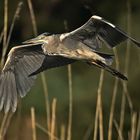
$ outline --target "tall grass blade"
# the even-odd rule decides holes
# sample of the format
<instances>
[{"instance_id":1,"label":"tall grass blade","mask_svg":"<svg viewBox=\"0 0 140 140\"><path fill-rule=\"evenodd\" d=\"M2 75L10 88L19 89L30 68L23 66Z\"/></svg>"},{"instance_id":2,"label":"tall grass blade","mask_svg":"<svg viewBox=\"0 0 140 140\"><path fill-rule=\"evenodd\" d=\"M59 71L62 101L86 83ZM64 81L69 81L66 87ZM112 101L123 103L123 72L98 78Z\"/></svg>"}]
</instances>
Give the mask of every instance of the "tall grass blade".
<instances>
[{"instance_id":1,"label":"tall grass blade","mask_svg":"<svg viewBox=\"0 0 140 140\"><path fill-rule=\"evenodd\" d=\"M136 126L137 122L137 115L135 111L132 115L132 116L131 120L132 118L131 127L130 140L135 140L136 138L136 128L137 124Z\"/></svg>"},{"instance_id":2,"label":"tall grass blade","mask_svg":"<svg viewBox=\"0 0 140 140\"><path fill-rule=\"evenodd\" d=\"M104 70L101 70L101 74L99 84L98 90L99 102L99 124L100 136L100 140L103 140L104 139L103 126L103 117L102 104L102 98L101 100L102 95L101 97L102 92L104 77Z\"/></svg>"},{"instance_id":3,"label":"tall grass blade","mask_svg":"<svg viewBox=\"0 0 140 140\"><path fill-rule=\"evenodd\" d=\"M51 121L50 116L50 105L48 93L47 82L46 78L44 73L41 73L41 78L44 92L45 100L46 111L47 121L47 125L49 132L50 130L50 119Z\"/></svg>"},{"instance_id":4,"label":"tall grass blade","mask_svg":"<svg viewBox=\"0 0 140 140\"><path fill-rule=\"evenodd\" d=\"M45 74L43 73L41 73L41 76L43 87L45 99L46 110L47 120L47 125L49 132L50 130L50 106L48 94L47 83L45 76ZM28 4L30 12L31 19L34 35L34 36L38 36L36 35L38 34L36 21L34 12L31 0L27 0L28 2Z\"/></svg>"},{"instance_id":5,"label":"tall grass blade","mask_svg":"<svg viewBox=\"0 0 140 140\"><path fill-rule=\"evenodd\" d=\"M48 130L38 123L36 123L36 127L38 128L43 132L50 137L51 137L51 134ZM62 140L60 139L55 136L53 136L53 139L56 140Z\"/></svg>"},{"instance_id":6,"label":"tall grass blade","mask_svg":"<svg viewBox=\"0 0 140 140\"><path fill-rule=\"evenodd\" d=\"M104 76L104 70L101 70L100 78L97 92L97 102L96 111L95 120L95 124L94 133L93 140L97 140L98 125L97 123L99 119L99 130L100 134L99 132L100 136L100 140L103 140L104 139L103 126L103 118L102 105L102 101L101 96L103 84Z\"/></svg>"},{"instance_id":7,"label":"tall grass blade","mask_svg":"<svg viewBox=\"0 0 140 140\"><path fill-rule=\"evenodd\" d=\"M118 89L118 78L115 78L115 84L114 85L112 99L111 104L110 108L111 106L110 111L109 124L108 133L108 140L112 140L112 136L113 122L114 113L115 107L116 97ZM116 63L116 69L119 70L119 60L117 50L118 49L114 48L114 51Z\"/></svg>"},{"instance_id":8,"label":"tall grass blade","mask_svg":"<svg viewBox=\"0 0 140 140\"><path fill-rule=\"evenodd\" d=\"M65 140L65 125L61 125L61 131L60 140Z\"/></svg>"},{"instance_id":9,"label":"tall grass blade","mask_svg":"<svg viewBox=\"0 0 140 140\"><path fill-rule=\"evenodd\" d=\"M68 121L67 136L67 140L71 140L72 138L72 94L73 96L72 91L72 69L70 63L68 66L68 80L69 94L69 112ZM68 25L66 20L64 20L64 23L65 31L68 32Z\"/></svg>"},{"instance_id":10,"label":"tall grass blade","mask_svg":"<svg viewBox=\"0 0 140 140\"><path fill-rule=\"evenodd\" d=\"M120 140L124 140L122 133L122 132L119 127L119 125L118 125L116 120L114 120L114 124L116 129L118 133L118 136Z\"/></svg>"},{"instance_id":11,"label":"tall grass blade","mask_svg":"<svg viewBox=\"0 0 140 140\"><path fill-rule=\"evenodd\" d=\"M124 80L123 82L123 92L122 97L121 110L120 123L119 127L123 134L124 117L125 113L125 112L126 96L127 98L130 109L132 115L133 106L132 103L130 96L128 92L127 84ZM124 71L125 75L129 76L128 75L128 68L129 64L130 50L130 44L131 46L130 41L129 39L127 42L126 52L125 61L125 66ZM127 31L130 36L131 30L131 13L130 2L131 1L127 0Z\"/></svg>"},{"instance_id":12,"label":"tall grass blade","mask_svg":"<svg viewBox=\"0 0 140 140\"><path fill-rule=\"evenodd\" d=\"M54 97L52 104L52 111L51 124L51 132L50 130L51 134L50 140L54 140L55 130L56 114L56 99Z\"/></svg>"},{"instance_id":13,"label":"tall grass blade","mask_svg":"<svg viewBox=\"0 0 140 140\"><path fill-rule=\"evenodd\" d=\"M4 30L2 30L0 34L0 43L1 43L3 38L4 32Z\"/></svg>"},{"instance_id":14,"label":"tall grass blade","mask_svg":"<svg viewBox=\"0 0 140 140\"><path fill-rule=\"evenodd\" d=\"M31 19L32 23L31 21L32 24L34 36L38 36L36 35L38 34L36 21L34 11L32 4L32 1L31 0L27 0L30 12Z\"/></svg>"},{"instance_id":15,"label":"tall grass blade","mask_svg":"<svg viewBox=\"0 0 140 140\"><path fill-rule=\"evenodd\" d=\"M71 130L72 132L71 128L72 130L72 71L70 63L68 66L68 78L69 92L69 110L68 123L67 136L67 140L71 140L72 136Z\"/></svg>"},{"instance_id":16,"label":"tall grass blade","mask_svg":"<svg viewBox=\"0 0 140 140\"><path fill-rule=\"evenodd\" d=\"M136 140L139 140L140 138L140 111L139 113L137 126L136 136Z\"/></svg>"},{"instance_id":17,"label":"tall grass blade","mask_svg":"<svg viewBox=\"0 0 140 140\"><path fill-rule=\"evenodd\" d=\"M24 2L19 2L16 10L13 18L12 21L9 31L7 38L6 49L6 51L9 45L10 39L11 39L12 31L13 31L16 20L19 18L20 13L23 3ZM5 53L6 53L6 52L5 51Z\"/></svg>"},{"instance_id":18,"label":"tall grass blade","mask_svg":"<svg viewBox=\"0 0 140 140\"><path fill-rule=\"evenodd\" d=\"M6 48L5 49L7 39L8 25L8 0L4 0L4 32L3 39L3 43L2 56L1 65L3 68L5 57L4 51L5 52L7 51L5 50Z\"/></svg>"},{"instance_id":19,"label":"tall grass blade","mask_svg":"<svg viewBox=\"0 0 140 140\"><path fill-rule=\"evenodd\" d=\"M99 97L97 93L97 98L96 109L95 116L94 127L93 140L97 140L98 129L99 125Z\"/></svg>"},{"instance_id":20,"label":"tall grass blade","mask_svg":"<svg viewBox=\"0 0 140 140\"><path fill-rule=\"evenodd\" d=\"M17 7L17 9L13 18L13 21L10 27L10 31L8 35L7 35L8 29L8 0L5 0L4 3L4 28L1 34L1 39L0 39L1 41L3 36L3 44L2 53L1 66L3 67L5 61L5 57L8 47L11 35L14 27L15 21L17 17L18 14L19 16L19 12L21 8L20 7L20 3ZM0 130L0 139L3 139L7 131L12 117L14 113L10 112L6 114L5 114L3 118ZM7 37L8 36L8 39Z\"/></svg>"},{"instance_id":21,"label":"tall grass blade","mask_svg":"<svg viewBox=\"0 0 140 140\"><path fill-rule=\"evenodd\" d=\"M31 107L31 117L32 131L32 140L37 140L36 133L36 126L35 123L36 125L35 120L35 111L34 107Z\"/></svg>"}]
</instances>

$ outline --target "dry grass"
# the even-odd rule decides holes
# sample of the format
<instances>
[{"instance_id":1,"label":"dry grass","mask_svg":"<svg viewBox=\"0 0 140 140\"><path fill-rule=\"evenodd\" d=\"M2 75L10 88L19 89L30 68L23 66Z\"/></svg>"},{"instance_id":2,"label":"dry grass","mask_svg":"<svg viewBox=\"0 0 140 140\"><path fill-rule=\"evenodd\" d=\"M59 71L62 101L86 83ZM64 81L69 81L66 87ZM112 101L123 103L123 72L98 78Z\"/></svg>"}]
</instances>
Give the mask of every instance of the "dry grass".
<instances>
[{"instance_id":1,"label":"dry grass","mask_svg":"<svg viewBox=\"0 0 140 140\"><path fill-rule=\"evenodd\" d=\"M55 125L56 121L56 99L53 99L52 106L52 112L51 125L51 135L50 140L54 140L55 131L56 125L55 127L56 123Z\"/></svg>"},{"instance_id":2,"label":"dry grass","mask_svg":"<svg viewBox=\"0 0 140 140\"><path fill-rule=\"evenodd\" d=\"M33 140L37 140L36 135L36 128L35 121L36 123L35 115L35 111L34 107L31 107L31 118L32 132L32 138Z\"/></svg>"},{"instance_id":3,"label":"dry grass","mask_svg":"<svg viewBox=\"0 0 140 140\"><path fill-rule=\"evenodd\" d=\"M72 130L72 74L71 65L68 65L68 74L69 88L69 114L68 123L67 136L67 140L71 140L72 136L71 130L72 132L71 128Z\"/></svg>"},{"instance_id":4,"label":"dry grass","mask_svg":"<svg viewBox=\"0 0 140 140\"><path fill-rule=\"evenodd\" d=\"M5 61L5 57L8 47L12 33L15 23L15 22L19 16L21 8L22 2L20 2L18 3L16 11L13 18L12 22L10 26L9 33L8 32L8 0L5 0L4 3L4 27L2 33L1 31L0 40L1 43L3 37L2 55L1 62L1 67L3 67ZM13 115L13 113L9 112L11 113L4 114L1 124L0 131L0 140L3 140L9 126L11 119Z\"/></svg>"},{"instance_id":5,"label":"dry grass","mask_svg":"<svg viewBox=\"0 0 140 140\"><path fill-rule=\"evenodd\" d=\"M43 86L45 101L46 109L47 123L48 130L51 131L50 122L50 106L48 94L47 84L46 77L44 73L41 73L42 84ZM31 20L32 25L33 29L34 36L37 36L38 32L37 30L37 26L34 12L31 0L27 0L29 8Z\"/></svg>"},{"instance_id":6,"label":"dry grass","mask_svg":"<svg viewBox=\"0 0 140 140\"><path fill-rule=\"evenodd\" d=\"M104 72L102 69L101 73L98 87L97 92L97 99L95 116L94 123L94 128L90 126L88 130L89 130L94 129L94 131L92 131L93 140L104 140L106 135L108 140L113 140L113 134L114 128L115 128L117 132L118 140L124 140L124 127L125 117L126 119L125 112L126 105L127 101L129 104L129 108L131 112L131 121L130 123L131 127L128 131L128 139L131 140L139 140L140 136L140 113L135 112L133 109L133 105L128 91L127 84L126 82L122 82L123 87L123 91L120 111L120 118L119 122L116 121L115 114L115 110L116 97L118 90L119 79L118 81L117 77L114 82L114 86L113 91L110 108L109 118L109 122L104 122L104 115L103 111L104 107L103 102L102 96L103 98L103 85L105 80L104 79ZM72 134L72 126L73 104L73 99L72 72L71 65L68 65L68 74L69 96L69 109L68 120L67 124L63 124L59 126L57 126L57 118L56 114L57 108L56 109L57 103L57 99L53 99L52 104L50 104L48 93L46 77L44 74L41 75L42 79L42 83L44 91L45 103L46 112L47 118L46 117L47 123L47 125L42 125L38 123L37 123L36 119L35 108L31 108L31 118L32 134L32 138L33 140L37 140L37 128L43 132L46 136L46 139L53 140L71 140L73 139ZM3 30L0 35L0 42L3 41L3 50L1 62L2 66L3 66L5 59L6 52L9 45L11 36L13 31L16 19L18 18L21 10L21 7L22 3L20 2L17 7L16 11L11 24L9 32L8 31L8 0L5 0L4 5L4 26ZM11 119L13 115L12 113L8 113L10 114L5 114L1 122L0 127L0 140L3 140L8 130L8 127L10 123ZM33 31L35 36L38 34L36 21L33 6L31 0L27 0L28 3L31 20ZM127 48L125 62L125 74L128 75L128 71L130 51L130 43L128 40L127 44ZM127 4L128 14L127 20L128 30L129 35L131 31L130 27L131 19L131 5L129 0L128 0ZM117 50L114 50L114 52L116 60L116 69L120 70L119 69L119 62ZM109 134L105 134L104 128L105 130L104 124L108 125L108 133ZM86 136L82 139L86 140L90 137ZM60 134L59 135L58 130L60 130ZM89 131L87 131L89 136ZM67 26L66 29L67 31Z\"/></svg>"}]
</instances>

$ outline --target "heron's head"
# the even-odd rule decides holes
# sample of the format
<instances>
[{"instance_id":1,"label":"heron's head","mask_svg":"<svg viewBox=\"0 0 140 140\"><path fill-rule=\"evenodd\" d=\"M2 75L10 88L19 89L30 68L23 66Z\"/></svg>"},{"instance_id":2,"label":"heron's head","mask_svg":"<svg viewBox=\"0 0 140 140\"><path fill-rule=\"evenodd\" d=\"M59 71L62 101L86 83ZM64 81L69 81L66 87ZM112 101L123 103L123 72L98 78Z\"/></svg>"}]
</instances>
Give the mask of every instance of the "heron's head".
<instances>
[{"instance_id":1,"label":"heron's head","mask_svg":"<svg viewBox=\"0 0 140 140\"><path fill-rule=\"evenodd\" d=\"M49 33L42 33L44 34L40 34L40 35L36 37L23 42L25 44L40 44L47 43L48 38L47 40L48 36L51 36L53 34Z\"/></svg>"}]
</instances>

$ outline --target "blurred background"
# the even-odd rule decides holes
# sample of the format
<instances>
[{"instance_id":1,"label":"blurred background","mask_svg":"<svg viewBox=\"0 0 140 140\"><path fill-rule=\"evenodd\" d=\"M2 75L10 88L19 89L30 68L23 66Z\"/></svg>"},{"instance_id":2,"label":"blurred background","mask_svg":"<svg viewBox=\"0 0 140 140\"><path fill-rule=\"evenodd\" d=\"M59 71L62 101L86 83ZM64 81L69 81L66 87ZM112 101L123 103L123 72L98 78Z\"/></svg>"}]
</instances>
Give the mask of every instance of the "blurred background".
<instances>
[{"instance_id":1,"label":"blurred background","mask_svg":"<svg viewBox=\"0 0 140 140\"><path fill-rule=\"evenodd\" d=\"M103 17L127 32L128 21L131 28L130 35L140 41L140 1L136 0L130 1L130 21L127 20L128 12L127 3L128 5L128 0L106 0L45 0L32 0L38 32L38 34L45 32L56 33L62 33L66 31L64 23L67 23L68 31L72 31L82 25L93 15L98 15ZM72 77L73 112L72 119L72 140L93 139L93 132L97 98L97 93L101 70L97 68L89 66L81 62L79 62L71 65ZM8 128L5 137L6 140L28 140L32 139L31 119L30 110L33 106L35 110L36 121L39 123L45 128L47 127L46 117L47 119L45 103L46 105L41 77L39 74L35 84L25 98L24 98L19 102L19 106L17 112L12 117ZM68 68L67 66L53 69L44 72L46 80L46 87L47 87L50 106L55 97L57 101L56 106L56 134L59 137L61 130L61 126L67 129L69 109L69 91ZM139 112L140 108L140 81L139 83L140 75L140 49L131 44L129 58L127 90L128 90L133 106L133 111ZM15 23L7 53L14 46L20 44L27 39L34 37L33 29L28 2L23 0L23 4L17 21ZM115 82L115 78L106 72L105 71L104 76L102 92L103 120L104 132L104 138L107 139L108 124L113 91ZM114 115L119 124L119 121L121 104L122 102L123 86L120 80L118 84ZM127 43L125 42L117 46L117 50L119 59L120 72L124 73L125 65L125 60L127 49ZM124 138L128 138L128 132L131 127L131 113L129 103L126 98L125 110ZM8 29L10 28L16 8L20 0L8 0ZM4 0L0 0L0 31L2 31L4 26ZM37 140L43 140L48 139L48 136L37 127ZM115 128L113 128L113 139L117 139L116 132ZM4 114L2 112L0 115L1 125ZM106 52L114 52L111 50L106 48ZM0 49L2 55L2 41ZM115 61L112 66L115 67Z\"/></svg>"}]
</instances>

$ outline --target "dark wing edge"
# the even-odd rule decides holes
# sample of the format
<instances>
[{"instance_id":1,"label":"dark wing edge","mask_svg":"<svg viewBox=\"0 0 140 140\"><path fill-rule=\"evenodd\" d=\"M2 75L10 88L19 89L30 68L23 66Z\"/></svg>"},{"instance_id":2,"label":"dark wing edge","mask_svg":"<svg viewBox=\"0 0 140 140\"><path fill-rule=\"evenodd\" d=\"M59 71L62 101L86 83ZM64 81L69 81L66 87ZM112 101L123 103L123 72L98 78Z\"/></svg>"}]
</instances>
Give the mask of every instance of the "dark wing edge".
<instances>
[{"instance_id":1,"label":"dark wing edge","mask_svg":"<svg viewBox=\"0 0 140 140\"><path fill-rule=\"evenodd\" d=\"M98 32L99 35L109 46L114 47L127 39L130 39L135 45L136 43L136 46L140 47L140 42L139 42L133 38L129 36L126 32L123 31L118 27L114 25L106 20L102 18L100 20L95 18L94 17L93 15L93 23L95 19L95 22L98 22L95 24L100 24L100 28Z\"/></svg>"},{"instance_id":2,"label":"dark wing edge","mask_svg":"<svg viewBox=\"0 0 140 140\"><path fill-rule=\"evenodd\" d=\"M47 54L40 68L35 71L28 76L33 76L47 69L58 67L67 65L75 62L77 60L67 58L60 56L53 55L55 56L51 55L53 56L50 55L49 57Z\"/></svg>"},{"instance_id":3,"label":"dark wing edge","mask_svg":"<svg viewBox=\"0 0 140 140\"><path fill-rule=\"evenodd\" d=\"M20 97L24 97L30 89L33 84L36 77L37 76L28 77L29 74L40 67L45 57L45 55L43 55L41 47L37 46L32 46L28 47L14 47L10 52L8 55L8 57L4 67L1 73L0 78L0 109L1 111L4 107L4 112L7 113L10 109L11 107L12 112L15 112L17 107L17 99L20 95Z\"/></svg>"},{"instance_id":4,"label":"dark wing edge","mask_svg":"<svg viewBox=\"0 0 140 140\"><path fill-rule=\"evenodd\" d=\"M129 39L139 47L140 47L140 42L131 37L126 33L119 28L114 25L101 17L94 15L82 26L75 30L69 33L69 36L73 38L73 39L77 39L82 42L88 46L93 49L99 48L101 46L100 44L100 40L103 40L105 42L112 48L119 44L127 39Z\"/></svg>"}]
</instances>

